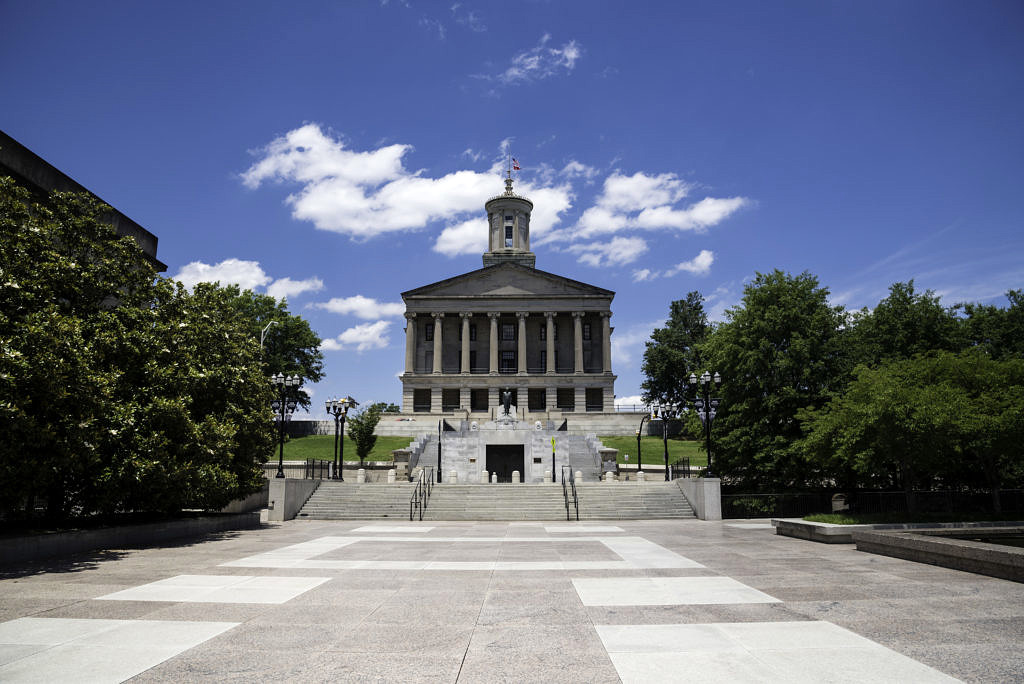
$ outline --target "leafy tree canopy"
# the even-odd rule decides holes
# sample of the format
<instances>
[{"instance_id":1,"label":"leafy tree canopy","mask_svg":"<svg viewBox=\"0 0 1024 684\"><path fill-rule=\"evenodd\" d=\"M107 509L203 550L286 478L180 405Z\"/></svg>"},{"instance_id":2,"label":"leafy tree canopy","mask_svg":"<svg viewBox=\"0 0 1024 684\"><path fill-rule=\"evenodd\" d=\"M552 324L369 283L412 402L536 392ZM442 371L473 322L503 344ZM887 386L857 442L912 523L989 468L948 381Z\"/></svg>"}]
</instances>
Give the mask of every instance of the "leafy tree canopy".
<instances>
[{"instance_id":1,"label":"leafy tree canopy","mask_svg":"<svg viewBox=\"0 0 1024 684\"><path fill-rule=\"evenodd\" d=\"M45 201L35 202L9 178L0 178L0 434L0 515L11 516L17 508L30 513L37 502L44 503L51 517L136 510L174 511L183 508L218 508L262 484L261 464L273 445L269 408L270 390L250 324L233 304L237 294L211 285L197 286L194 292L156 274L132 239L117 236L103 218L110 209L89 195L55 193Z\"/></svg>"},{"instance_id":2,"label":"leafy tree canopy","mask_svg":"<svg viewBox=\"0 0 1024 684\"><path fill-rule=\"evenodd\" d=\"M361 466L366 457L370 454L376 442L377 437L374 433L376 427L387 404L377 402L368 406L348 418L346 423L348 434L355 444Z\"/></svg>"},{"instance_id":3,"label":"leafy tree canopy","mask_svg":"<svg viewBox=\"0 0 1024 684\"><path fill-rule=\"evenodd\" d=\"M646 345L642 368L645 378L641 386L643 390L643 399L648 402L667 401L679 406L692 395L688 390L686 379L693 370L700 367L700 346L707 338L711 330L704 307L704 298L698 291L691 291L686 298L671 302L669 316L664 327L655 329Z\"/></svg>"},{"instance_id":4,"label":"leafy tree canopy","mask_svg":"<svg viewBox=\"0 0 1024 684\"><path fill-rule=\"evenodd\" d=\"M726 322L720 325L702 347L705 368L694 369L699 376L701 370L719 371L723 379L719 394L724 399L714 426L713 458L717 461L713 470L724 478L743 481L749 486L797 486L808 478L802 459L790 447L801 434L797 415L801 410L822 405L844 387L849 377L849 362L844 345L845 310L828 305L828 290L819 285L817 278L807 272L794 276L777 270L766 274L759 273L745 288L741 303L726 312Z\"/></svg>"},{"instance_id":5,"label":"leafy tree canopy","mask_svg":"<svg viewBox=\"0 0 1024 684\"><path fill-rule=\"evenodd\" d=\"M1024 358L1024 290L1017 289L1008 291L1005 295L1010 304L1006 309L992 305L972 304L962 304L966 317L967 336L971 344L978 346L997 359Z\"/></svg>"}]
</instances>

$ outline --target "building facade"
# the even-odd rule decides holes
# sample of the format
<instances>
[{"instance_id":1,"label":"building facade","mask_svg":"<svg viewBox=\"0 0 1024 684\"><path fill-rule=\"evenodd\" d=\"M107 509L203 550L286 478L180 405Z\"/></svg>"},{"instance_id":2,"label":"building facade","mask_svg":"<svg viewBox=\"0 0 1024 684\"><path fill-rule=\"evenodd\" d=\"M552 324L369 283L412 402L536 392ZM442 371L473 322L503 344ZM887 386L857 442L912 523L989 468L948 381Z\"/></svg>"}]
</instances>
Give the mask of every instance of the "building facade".
<instances>
[{"instance_id":1,"label":"building facade","mask_svg":"<svg viewBox=\"0 0 1024 684\"><path fill-rule=\"evenodd\" d=\"M483 268L404 292L406 330L405 370L401 377L403 388L403 413L466 417L494 417L507 391L520 419L556 419L568 414L614 412L614 380L611 362L611 291L534 268L537 259L530 249L530 217L534 203L513 192L512 179L507 178L505 193L486 201L488 250L483 256Z\"/></svg>"}]
</instances>

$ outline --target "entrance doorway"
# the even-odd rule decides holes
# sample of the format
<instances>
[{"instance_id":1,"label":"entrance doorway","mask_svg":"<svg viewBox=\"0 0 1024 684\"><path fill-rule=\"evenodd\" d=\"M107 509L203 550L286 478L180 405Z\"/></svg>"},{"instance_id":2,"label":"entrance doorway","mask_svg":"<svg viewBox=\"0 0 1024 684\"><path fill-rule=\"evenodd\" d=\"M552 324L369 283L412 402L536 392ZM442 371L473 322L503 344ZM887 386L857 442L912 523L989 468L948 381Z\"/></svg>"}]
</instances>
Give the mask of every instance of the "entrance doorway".
<instances>
[{"instance_id":1,"label":"entrance doorway","mask_svg":"<svg viewBox=\"0 0 1024 684\"><path fill-rule=\"evenodd\" d=\"M512 471L519 471L522 481L524 478L524 445L486 445L486 467L489 473L496 474L498 483L512 483Z\"/></svg>"}]
</instances>

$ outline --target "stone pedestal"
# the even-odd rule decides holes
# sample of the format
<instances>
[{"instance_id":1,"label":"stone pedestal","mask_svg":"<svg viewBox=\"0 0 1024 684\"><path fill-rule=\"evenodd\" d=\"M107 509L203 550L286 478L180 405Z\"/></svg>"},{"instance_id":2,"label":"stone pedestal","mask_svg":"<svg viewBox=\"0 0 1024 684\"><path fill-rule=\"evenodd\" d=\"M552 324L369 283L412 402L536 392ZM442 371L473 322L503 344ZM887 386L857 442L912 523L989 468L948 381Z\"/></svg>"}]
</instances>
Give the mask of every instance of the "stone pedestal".
<instances>
[{"instance_id":1,"label":"stone pedestal","mask_svg":"<svg viewBox=\"0 0 1024 684\"><path fill-rule=\"evenodd\" d=\"M488 483L489 481L489 475L488 471L484 470L482 471L481 472L480 479L480 483Z\"/></svg>"},{"instance_id":2,"label":"stone pedestal","mask_svg":"<svg viewBox=\"0 0 1024 684\"><path fill-rule=\"evenodd\" d=\"M517 470L512 472L512 483L520 483L521 479L520 472Z\"/></svg>"},{"instance_id":3,"label":"stone pedestal","mask_svg":"<svg viewBox=\"0 0 1024 684\"><path fill-rule=\"evenodd\" d=\"M395 469L389 469L387 473L387 483L391 484L395 483L397 475Z\"/></svg>"},{"instance_id":4,"label":"stone pedestal","mask_svg":"<svg viewBox=\"0 0 1024 684\"><path fill-rule=\"evenodd\" d=\"M578 470L574 472L574 480L576 484L581 484L583 481L583 475L582 471Z\"/></svg>"},{"instance_id":5,"label":"stone pedestal","mask_svg":"<svg viewBox=\"0 0 1024 684\"><path fill-rule=\"evenodd\" d=\"M366 483L366 472L364 468L359 468L356 473L356 483Z\"/></svg>"}]
</instances>

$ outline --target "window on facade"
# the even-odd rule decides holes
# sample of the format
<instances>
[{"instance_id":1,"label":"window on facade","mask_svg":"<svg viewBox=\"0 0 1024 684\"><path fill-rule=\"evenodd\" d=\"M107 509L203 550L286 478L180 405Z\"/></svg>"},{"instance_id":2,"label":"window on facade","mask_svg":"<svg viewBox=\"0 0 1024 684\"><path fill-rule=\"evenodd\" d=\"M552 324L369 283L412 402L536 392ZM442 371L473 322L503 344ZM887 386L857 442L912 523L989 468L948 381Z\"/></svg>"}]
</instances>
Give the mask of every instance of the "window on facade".
<instances>
[{"instance_id":1,"label":"window on facade","mask_svg":"<svg viewBox=\"0 0 1024 684\"><path fill-rule=\"evenodd\" d=\"M500 360L500 372L505 373L513 373L517 371L516 356L516 351L501 351Z\"/></svg>"},{"instance_id":2,"label":"window on facade","mask_svg":"<svg viewBox=\"0 0 1024 684\"><path fill-rule=\"evenodd\" d=\"M477 337L477 329L475 324L471 324L469 327L470 337L470 341L476 341Z\"/></svg>"},{"instance_id":3,"label":"window on facade","mask_svg":"<svg viewBox=\"0 0 1024 684\"><path fill-rule=\"evenodd\" d=\"M583 323L582 328L582 336L583 340L587 340L587 341L591 340L591 323Z\"/></svg>"},{"instance_id":4,"label":"window on facade","mask_svg":"<svg viewBox=\"0 0 1024 684\"><path fill-rule=\"evenodd\" d=\"M427 323L424 327L425 341L433 341L434 337L434 323Z\"/></svg>"},{"instance_id":5,"label":"window on facade","mask_svg":"<svg viewBox=\"0 0 1024 684\"><path fill-rule=\"evenodd\" d=\"M501 339L507 341L516 340L516 326L513 324L502 323L501 328Z\"/></svg>"},{"instance_id":6,"label":"window on facade","mask_svg":"<svg viewBox=\"0 0 1024 684\"><path fill-rule=\"evenodd\" d=\"M413 408L414 412L430 412L431 408L431 389L415 389L413 393Z\"/></svg>"},{"instance_id":7,"label":"window on facade","mask_svg":"<svg viewBox=\"0 0 1024 684\"><path fill-rule=\"evenodd\" d=\"M469 365L471 371L475 369L477 365L476 360L476 351L472 349L469 353Z\"/></svg>"},{"instance_id":8,"label":"window on facade","mask_svg":"<svg viewBox=\"0 0 1024 684\"><path fill-rule=\"evenodd\" d=\"M483 412L488 410L488 401L489 391L486 389L472 389L470 393L471 412Z\"/></svg>"},{"instance_id":9,"label":"window on facade","mask_svg":"<svg viewBox=\"0 0 1024 684\"><path fill-rule=\"evenodd\" d=\"M603 388L587 388L585 392L586 410L589 411L598 412L603 410L603 401L604 393Z\"/></svg>"},{"instance_id":10,"label":"window on facade","mask_svg":"<svg viewBox=\"0 0 1024 684\"><path fill-rule=\"evenodd\" d=\"M553 326L554 336L554 341L558 341L559 337L558 332L558 324L554 322Z\"/></svg>"},{"instance_id":11,"label":"window on facade","mask_svg":"<svg viewBox=\"0 0 1024 684\"><path fill-rule=\"evenodd\" d=\"M546 341L547 337L547 329L546 324L542 324L539 329L539 341Z\"/></svg>"},{"instance_id":12,"label":"window on facade","mask_svg":"<svg viewBox=\"0 0 1024 684\"><path fill-rule=\"evenodd\" d=\"M556 395L556 405L558 409L565 411L573 411L575 407L575 390L572 388L558 388Z\"/></svg>"},{"instance_id":13,"label":"window on facade","mask_svg":"<svg viewBox=\"0 0 1024 684\"><path fill-rule=\"evenodd\" d=\"M540 350L540 361L542 369L546 371L547 369L547 355L546 350Z\"/></svg>"},{"instance_id":14,"label":"window on facade","mask_svg":"<svg viewBox=\"0 0 1024 684\"><path fill-rule=\"evenodd\" d=\"M460 390L456 388L457 389L442 389L442 411L452 411L457 410L460 406Z\"/></svg>"},{"instance_id":15,"label":"window on facade","mask_svg":"<svg viewBox=\"0 0 1024 684\"><path fill-rule=\"evenodd\" d=\"M528 409L531 411L544 411L546 408L546 390L542 388L540 389L528 389Z\"/></svg>"},{"instance_id":16,"label":"window on facade","mask_svg":"<svg viewBox=\"0 0 1024 684\"><path fill-rule=\"evenodd\" d=\"M505 230L505 247L513 247L513 226L509 225L506 225Z\"/></svg>"}]
</instances>

